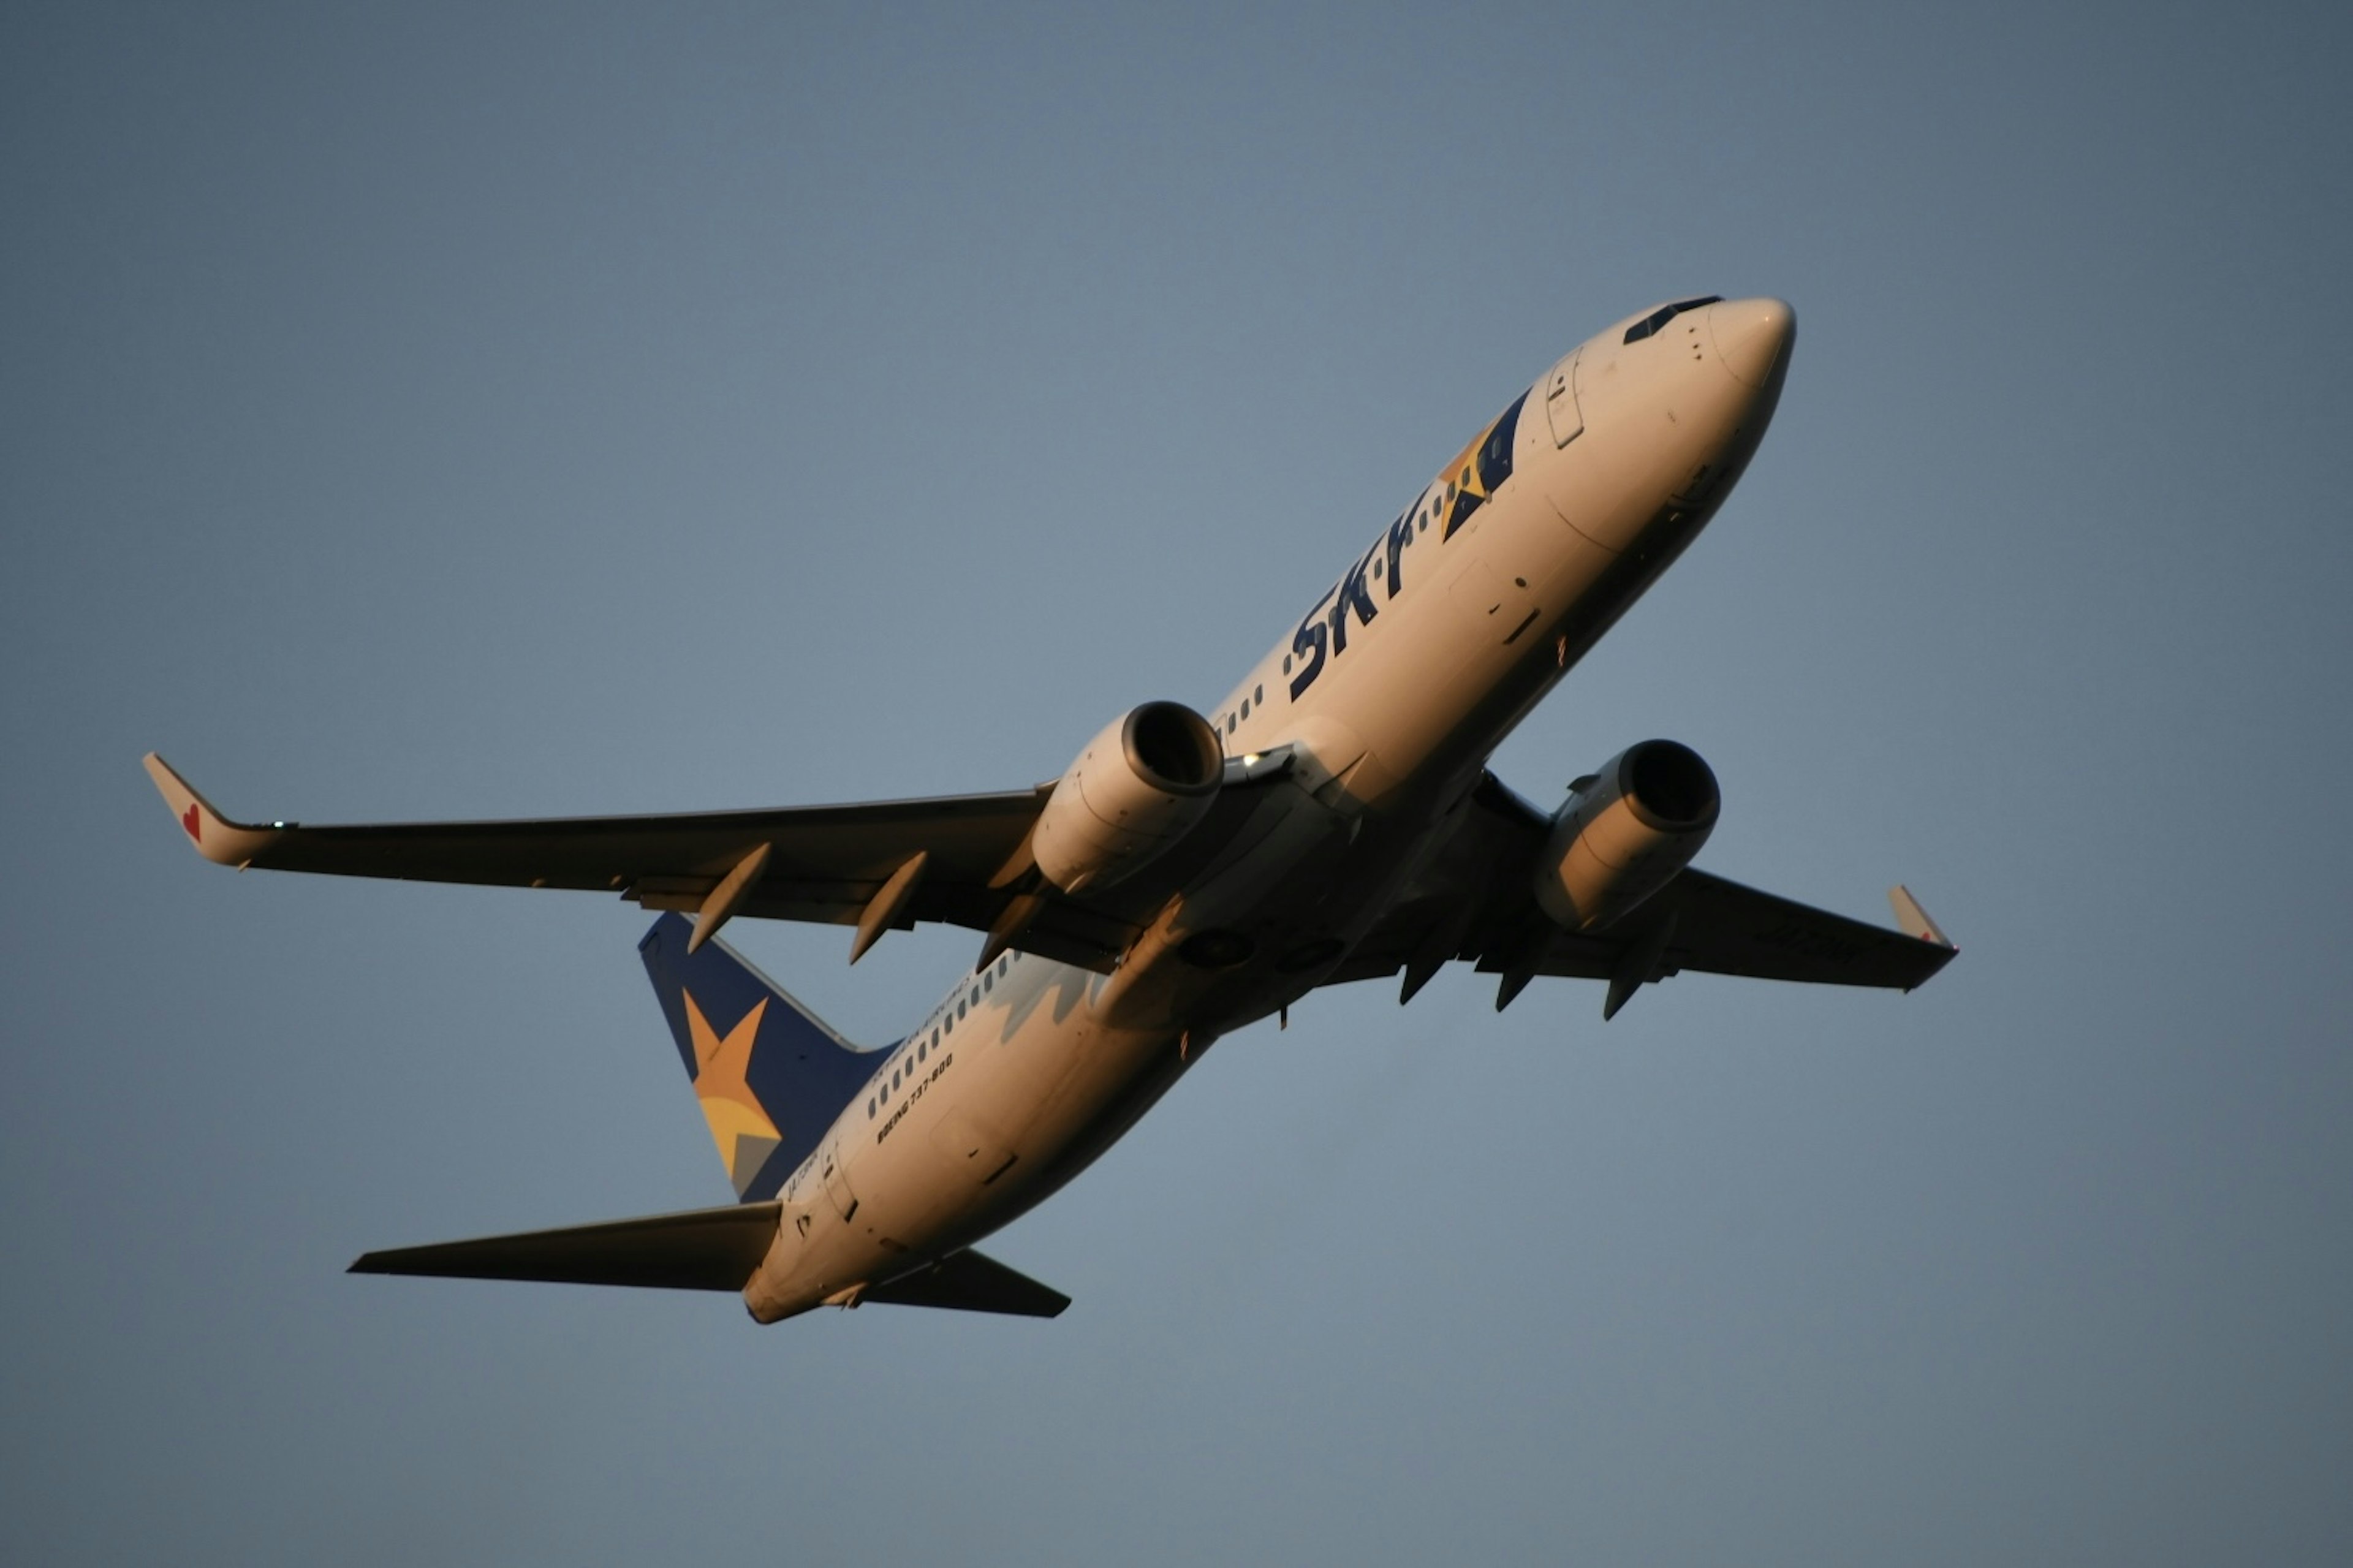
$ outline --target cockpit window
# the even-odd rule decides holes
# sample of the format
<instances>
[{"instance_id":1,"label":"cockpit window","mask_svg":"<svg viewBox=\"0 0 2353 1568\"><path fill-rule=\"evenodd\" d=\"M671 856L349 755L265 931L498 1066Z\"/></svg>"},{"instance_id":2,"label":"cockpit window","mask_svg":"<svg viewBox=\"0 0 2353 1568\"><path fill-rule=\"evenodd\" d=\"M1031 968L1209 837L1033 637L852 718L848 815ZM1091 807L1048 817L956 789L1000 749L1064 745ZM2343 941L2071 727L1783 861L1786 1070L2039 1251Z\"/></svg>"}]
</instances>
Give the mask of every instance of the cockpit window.
<instances>
[{"instance_id":1,"label":"cockpit window","mask_svg":"<svg viewBox=\"0 0 2353 1568\"><path fill-rule=\"evenodd\" d=\"M1678 314L1686 311L1721 301L1722 296L1708 296L1666 304L1628 329L1623 339L1624 343L1630 344L1652 335Z\"/></svg>"}]
</instances>

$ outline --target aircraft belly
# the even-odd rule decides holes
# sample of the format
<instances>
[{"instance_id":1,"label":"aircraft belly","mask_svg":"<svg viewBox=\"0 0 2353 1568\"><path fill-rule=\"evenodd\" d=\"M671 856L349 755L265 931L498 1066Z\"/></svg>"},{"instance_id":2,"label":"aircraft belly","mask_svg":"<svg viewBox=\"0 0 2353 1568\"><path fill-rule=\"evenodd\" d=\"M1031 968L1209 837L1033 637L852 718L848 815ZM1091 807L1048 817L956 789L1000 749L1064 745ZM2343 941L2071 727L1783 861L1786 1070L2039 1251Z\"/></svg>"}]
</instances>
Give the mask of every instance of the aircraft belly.
<instances>
[{"instance_id":1,"label":"aircraft belly","mask_svg":"<svg viewBox=\"0 0 2353 1568\"><path fill-rule=\"evenodd\" d=\"M1004 1192L985 1195L974 1208L974 1218L992 1230L1038 1205L1103 1150L1173 1083L1189 1063L1179 1056L1179 1030L1167 1026L1150 1031L1098 1031L1069 1053L1065 1069L1048 1095L1039 1102L1020 1140L1020 1157L1001 1181ZM1148 1096L1134 1104L1140 1084L1150 1086Z\"/></svg>"},{"instance_id":2,"label":"aircraft belly","mask_svg":"<svg viewBox=\"0 0 2353 1568\"><path fill-rule=\"evenodd\" d=\"M825 1301L862 1282L887 1277L974 1243L1043 1200L1126 1130L1182 1071L1176 1028L1107 1028L1086 1000L1063 1008L1051 1004L1075 984L1092 990L1101 978L1047 960L1027 959L1039 984L1018 992L1008 986L955 1028L939 1058L947 1068L899 1118L870 1132L861 1100L845 1116L840 1176L857 1192L857 1205L846 1219L821 1196L814 1205L787 1202L787 1218L778 1244L746 1295L763 1320Z\"/></svg>"},{"instance_id":3,"label":"aircraft belly","mask_svg":"<svg viewBox=\"0 0 2353 1568\"><path fill-rule=\"evenodd\" d=\"M1562 521L1544 493L1532 489L1506 490L1441 548L1452 553L1424 562L1427 585L1393 600L1350 653L1313 712L1331 715L1358 732L1379 768L1349 780L1349 805L1366 805L1391 793L1413 794L1433 775L1457 773L1492 752L1521 709L1514 672L1526 671L1546 685L1563 668L1556 641L1563 624L1595 612L1594 595L1621 592L1625 584L1613 572L1620 559Z\"/></svg>"},{"instance_id":4,"label":"aircraft belly","mask_svg":"<svg viewBox=\"0 0 2353 1568\"><path fill-rule=\"evenodd\" d=\"M1198 1050L1180 1058L1174 1040L1165 1037L1150 1044L1154 1047L1116 1091L1096 1105L1085 1118L1073 1123L1055 1151L1039 1163L1023 1194L1022 1213L1040 1203L1100 1158L1167 1092L1198 1058Z\"/></svg>"}]
</instances>

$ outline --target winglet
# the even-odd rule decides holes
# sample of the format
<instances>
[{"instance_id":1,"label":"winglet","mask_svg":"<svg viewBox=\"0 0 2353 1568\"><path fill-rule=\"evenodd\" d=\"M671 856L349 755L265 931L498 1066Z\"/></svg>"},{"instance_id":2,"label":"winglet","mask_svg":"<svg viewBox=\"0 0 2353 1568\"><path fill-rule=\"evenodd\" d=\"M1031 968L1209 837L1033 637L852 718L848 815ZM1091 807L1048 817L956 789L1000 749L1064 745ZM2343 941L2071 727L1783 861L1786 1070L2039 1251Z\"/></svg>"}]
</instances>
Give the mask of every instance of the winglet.
<instances>
[{"instance_id":1,"label":"winglet","mask_svg":"<svg viewBox=\"0 0 2353 1568\"><path fill-rule=\"evenodd\" d=\"M216 863L243 867L280 835L287 824L264 826L237 823L225 817L154 752L150 752L142 759L147 771L181 826L201 855Z\"/></svg>"},{"instance_id":2,"label":"winglet","mask_svg":"<svg viewBox=\"0 0 2353 1568\"><path fill-rule=\"evenodd\" d=\"M1889 889L1889 897L1897 926L1906 933L1925 942L1957 951L1954 944L1927 915L1906 888L1899 884Z\"/></svg>"}]
</instances>

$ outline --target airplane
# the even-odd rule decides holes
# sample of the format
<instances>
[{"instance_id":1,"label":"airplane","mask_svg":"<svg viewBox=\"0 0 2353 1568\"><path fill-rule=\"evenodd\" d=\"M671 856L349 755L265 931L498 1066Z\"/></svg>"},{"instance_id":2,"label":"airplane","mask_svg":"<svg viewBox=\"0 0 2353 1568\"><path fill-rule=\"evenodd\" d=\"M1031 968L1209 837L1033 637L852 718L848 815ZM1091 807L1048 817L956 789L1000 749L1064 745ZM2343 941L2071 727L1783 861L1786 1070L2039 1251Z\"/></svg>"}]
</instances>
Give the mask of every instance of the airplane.
<instances>
[{"instance_id":1,"label":"airplane","mask_svg":"<svg viewBox=\"0 0 2353 1568\"><path fill-rule=\"evenodd\" d=\"M1051 1318L1070 1299L973 1248L1075 1177L1138 1121L1225 1034L1286 1011L1314 988L1398 975L1402 1005L1451 961L1496 975L1498 1011L1540 976L1602 981L1605 1022L1642 987L1685 971L1911 990L1957 951L1901 885L1890 891L1898 930L1862 922L1725 880L1692 864L1719 818L1719 783L1696 752L1670 739L1641 741L1599 764L1547 812L1511 791L1487 769L1493 750L1702 531L1757 452L1785 384L1796 320L1780 300L1704 297L1662 302L1574 347L1461 448L1211 710L1147 700L1105 724L1051 783L999 794L719 814L336 826L231 821L152 752L145 766L200 854L236 868L608 892L659 914L639 951L738 1201L721 1207L363 1255L353 1271L737 1291L757 1322L873 1301ZM861 1050L836 1034L715 935L737 916L851 926L852 963L888 932L941 921L985 933L976 963L918 1026L891 1046Z\"/></svg>"}]
</instances>

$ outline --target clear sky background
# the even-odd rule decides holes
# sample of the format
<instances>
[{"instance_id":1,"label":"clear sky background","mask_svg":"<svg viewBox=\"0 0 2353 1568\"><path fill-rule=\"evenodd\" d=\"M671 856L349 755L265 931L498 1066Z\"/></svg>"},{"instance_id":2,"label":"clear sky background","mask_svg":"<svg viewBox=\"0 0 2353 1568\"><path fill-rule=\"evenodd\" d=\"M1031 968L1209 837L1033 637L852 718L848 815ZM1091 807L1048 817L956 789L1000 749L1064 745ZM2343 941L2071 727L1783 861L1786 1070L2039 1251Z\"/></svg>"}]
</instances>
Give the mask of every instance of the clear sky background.
<instances>
[{"instance_id":1,"label":"clear sky background","mask_svg":"<svg viewBox=\"0 0 2353 1568\"><path fill-rule=\"evenodd\" d=\"M0 6L0 1557L11 1562L1141 1561L2340 1563L2353 1557L2353 984L2341 952L2353 859L2347 259L2353 239L2353 29L2342 6L1449 7L135 7ZM738 807L1015 787L1054 775L1098 724L1149 697L1212 703L1444 459L1568 345L1655 300L1712 291L1789 298L1801 330L1777 426L1715 527L1496 759L1539 802L1630 741L1672 735L1709 757L1726 793L1712 868L1870 919L1905 879L1964 952L1912 997L1682 977L1600 1024L1599 985L1543 984L1498 1018L1490 981L1450 973L1402 1011L1388 983L1335 991L1229 1039L1096 1169L990 1248L1077 1300L1051 1324L877 1308L755 1329L731 1298L344 1277L362 1249L719 1203L727 1192L632 950L647 917L603 898L227 874L191 856L137 765L156 747L232 813L322 821ZM969 932L895 936L851 972L845 931L743 923L730 936L854 1038L892 1039L972 957Z\"/></svg>"}]
</instances>

